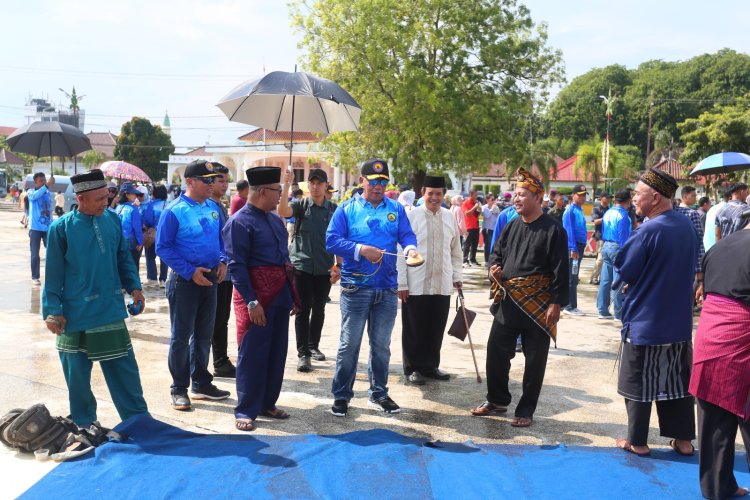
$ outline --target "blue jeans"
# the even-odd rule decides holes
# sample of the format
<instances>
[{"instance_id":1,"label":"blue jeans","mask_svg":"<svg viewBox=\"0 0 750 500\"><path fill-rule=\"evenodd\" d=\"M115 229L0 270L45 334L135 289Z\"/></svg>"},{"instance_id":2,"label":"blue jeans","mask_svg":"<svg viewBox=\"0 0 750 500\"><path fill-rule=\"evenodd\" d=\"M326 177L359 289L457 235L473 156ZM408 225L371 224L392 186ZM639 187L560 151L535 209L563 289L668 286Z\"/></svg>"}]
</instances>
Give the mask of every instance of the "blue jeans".
<instances>
[{"instance_id":1,"label":"blue jeans","mask_svg":"<svg viewBox=\"0 0 750 500\"><path fill-rule=\"evenodd\" d=\"M573 259L569 257L569 302L566 308L570 310L577 309L577 287L579 279L578 273L573 274ZM578 265L579 271L585 248L585 244L581 244L577 244L578 260Z\"/></svg>"},{"instance_id":2,"label":"blue jeans","mask_svg":"<svg viewBox=\"0 0 750 500\"><path fill-rule=\"evenodd\" d=\"M612 291L612 283L618 280L618 274L615 270L614 266L614 262L620 250L618 243L608 241L604 243L602 249L603 263L600 278L599 292L597 298L597 306L599 315L609 315L609 305L612 300L614 307L614 314L615 318L620 319L623 299L623 295L621 291Z\"/></svg>"},{"instance_id":3,"label":"blue jeans","mask_svg":"<svg viewBox=\"0 0 750 500\"><path fill-rule=\"evenodd\" d=\"M157 280L157 271L156 260L155 243L145 249L147 280ZM168 265L160 259L160 265L158 277L158 281L165 281L167 277Z\"/></svg>"},{"instance_id":4,"label":"blue jeans","mask_svg":"<svg viewBox=\"0 0 750 500\"><path fill-rule=\"evenodd\" d=\"M171 325L171 337L168 358L169 369L173 380L171 394L186 393L191 381L193 391L200 391L212 383L213 377L207 369L215 316L217 296L216 285L205 287L183 279L173 271L166 282L166 295L168 300Z\"/></svg>"},{"instance_id":5,"label":"blue jeans","mask_svg":"<svg viewBox=\"0 0 750 500\"><path fill-rule=\"evenodd\" d=\"M341 337L336 359L336 368L332 385L333 399L350 401L354 395L353 391L361 342L366 322L370 346L370 355L368 365L368 373L370 385L368 392L371 399L376 400L388 395L387 382L390 357L390 341L398 306L397 289L378 289L362 288L352 285L342 285L340 301L342 320Z\"/></svg>"},{"instance_id":6,"label":"blue jeans","mask_svg":"<svg viewBox=\"0 0 750 500\"><path fill-rule=\"evenodd\" d=\"M30 242L31 268L32 279L40 279L40 252L41 242L44 242L45 248L47 243L47 231L30 230L29 233Z\"/></svg>"}]
</instances>

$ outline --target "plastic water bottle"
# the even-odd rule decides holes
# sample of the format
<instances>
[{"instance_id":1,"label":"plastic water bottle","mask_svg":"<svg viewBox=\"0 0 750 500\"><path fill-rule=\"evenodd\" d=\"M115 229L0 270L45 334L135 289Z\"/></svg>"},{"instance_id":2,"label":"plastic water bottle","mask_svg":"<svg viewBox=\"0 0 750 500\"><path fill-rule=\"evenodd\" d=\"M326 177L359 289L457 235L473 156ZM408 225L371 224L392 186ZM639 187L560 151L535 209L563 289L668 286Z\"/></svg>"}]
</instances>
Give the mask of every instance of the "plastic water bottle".
<instances>
[{"instance_id":1,"label":"plastic water bottle","mask_svg":"<svg viewBox=\"0 0 750 500\"><path fill-rule=\"evenodd\" d=\"M579 272L579 260L580 259L577 258L573 259L571 272L573 276L578 276Z\"/></svg>"},{"instance_id":2,"label":"plastic water bottle","mask_svg":"<svg viewBox=\"0 0 750 500\"><path fill-rule=\"evenodd\" d=\"M141 313L143 308L143 303L141 302L136 302L132 299L128 302L127 306L127 310L131 316L135 316Z\"/></svg>"}]
</instances>

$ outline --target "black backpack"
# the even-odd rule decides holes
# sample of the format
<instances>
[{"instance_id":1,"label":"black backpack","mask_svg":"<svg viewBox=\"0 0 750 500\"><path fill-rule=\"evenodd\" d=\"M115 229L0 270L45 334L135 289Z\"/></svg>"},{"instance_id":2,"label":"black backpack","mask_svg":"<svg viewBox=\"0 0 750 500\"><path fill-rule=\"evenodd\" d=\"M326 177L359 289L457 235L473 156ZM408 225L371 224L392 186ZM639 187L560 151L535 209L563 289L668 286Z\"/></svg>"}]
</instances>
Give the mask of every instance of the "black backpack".
<instances>
[{"instance_id":1,"label":"black backpack","mask_svg":"<svg viewBox=\"0 0 750 500\"><path fill-rule=\"evenodd\" d=\"M33 452L40 449L47 449L57 453L62 448L69 434L78 431L78 427L71 420L60 417L52 417L44 404L36 404L27 409L14 409L0 418L0 440L5 446L28 452Z\"/></svg>"}]
</instances>

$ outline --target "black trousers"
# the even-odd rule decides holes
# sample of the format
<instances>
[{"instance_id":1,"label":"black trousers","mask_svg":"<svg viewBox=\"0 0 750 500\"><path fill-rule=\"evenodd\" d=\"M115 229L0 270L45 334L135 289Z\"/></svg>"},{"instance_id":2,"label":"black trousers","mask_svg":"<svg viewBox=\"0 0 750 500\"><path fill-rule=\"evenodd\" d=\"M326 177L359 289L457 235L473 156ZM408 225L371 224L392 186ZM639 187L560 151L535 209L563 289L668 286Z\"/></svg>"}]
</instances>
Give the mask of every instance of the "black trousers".
<instances>
[{"instance_id":1,"label":"black trousers","mask_svg":"<svg viewBox=\"0 0 750 500\"><path fill-rule=\"evenodd\" d=\"M218 367L229 361L227 350L228 350L228 322L230 315L232 305L233 291L233 285L231 281L225 281L217 284L217 301L212 341L213 364L214 368Z\"/></svg>"},{"instance_id":2,"label":"black trousers","mask_svg":"<svg viewBox=\"0 0 750 500\"><path fill-rule=\"evenodd\" d=\"M311 356L311 349L318 349L325 316L325 307L331 287L330 275L313 275L295 269L296 284L301 303L301 309L295 317L295 326L298 357Z\"/></svg>"},{"instance_id":3,"label":"black trousers","mask_svg":"<svg viewBox=\"0 0 750 500\"><path fill-rule=\"evenodd\" d=\"M479 237L479 228L475 229L468 229L465 241L463 247L463 261L475 263L476 261L476 255L478 247Z\"/></svg>"},{"instance_id":4,"label":"black trousers","mask_svg":"<svg viewBox=\"0 0 750 500\"><path fill-rule=\"evenodd\" d=\"M506 406L510 404L512 398L509 389L509 376L511 361L515 355L516 341L517 335L521 336L524 356L526 361L522 384L522 395L515 409L515 417L532 418L537 405L545 374L550 342L550 338L543 330L536 326L527 328L511 327L494 320L492 325L488 342L486 367L488 392L487 401L499 405Z\"/></svg>"},{"instance_id":5,"label":"black trousers","mask_svg":"<svg viewBox=\"0 0 750 500\"><path fill-rule=\"evenodd\" d=\"M415 371L422 373L430 373L439 367L441 346L450 308L450 296L444 295L410 295L406 302L402 302L402 344L404 373L408 376Z\"/></svg>"},{"instance_id":6,"label":"black trousers","mask_svg":"<svg viewBox=\"0 0 750 500\"><path fill-rule=\"evenodd\" d=\"M660 435L666 437L682 440L695 440L695 427L694 400L691 396L672 400L655 401L658 416ZM652 402L641 402L625 399L625 403L628 417L628 440L632 446L647 446Z\"/></svg>"},{"instance_id":7,"label":"black trousers","mask_svg":"<svg viewBox=\"0 0 750 500\"><path fill-rule=\"evenodd\" d=\"M699 472L701 491L704 497L710 499L725 499L734 495L738 488L734 473L735 441L738 427L742 437L747 455L748 466L750 470L750 422L744 421L736 415L720 407L696 397L698 404L699 451Z\"/></svg>"},{"instance_id":8,"label":"black trousers","mask_svg":"<svg viewBox=\"0 0 750 500\"><path fill-rule=\"evenodd\" d=\"M483 229L482 232L484 244L484 249L485 263L489 262L489 256L492 250L491 244L493 236L494 230L490 229Z\"/></svg>"}]
</instances>

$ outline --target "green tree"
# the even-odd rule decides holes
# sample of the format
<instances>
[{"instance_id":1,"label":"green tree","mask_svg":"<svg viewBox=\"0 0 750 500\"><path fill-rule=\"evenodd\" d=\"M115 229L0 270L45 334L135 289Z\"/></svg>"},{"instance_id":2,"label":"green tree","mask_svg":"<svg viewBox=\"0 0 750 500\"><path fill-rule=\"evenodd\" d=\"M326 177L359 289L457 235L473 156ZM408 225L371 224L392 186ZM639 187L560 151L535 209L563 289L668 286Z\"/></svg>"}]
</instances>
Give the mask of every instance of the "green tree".
<instances>
[{"instance_id":1,"label":"green tree","mask_svg":"<svg viewBox=\"0 0 750 500\"><path fill-rule=\"evenodd\" d=\"M595 194L599 185L606 179L604 186L608 192L628 185L636 178L641 166L641 158L637 147L631 146L618 146L610 145L608 170L605 177L602 166L604 142L598 141L594 138L581 144L576 152L577 158L573 167L575 175L581 178L590 180L592 184L592 190Z\"/></svg>"},{"instance_id":2,"label":"green tree","mask_svg":"<svg viewBox=\"0 0 750 500\"><path fill-rule=\"evenodd\" d=\"M301 46L305 51L306 69L340 83L363 107L360 134L334 134L324 142L338 165L349 169L365 157L378 155L389 159L398 177L414 176L415 187L419 188L426 170L437 173L451 170L460 173L485 171L490 163L523 156L526 146L522 131L537 96L544 93L550 84L561 80L560 53L547 46L546 25L535 26L526 8L512 0L435 0L420 2L405 2L398 0L319 0L310 4L302 0L292 0L292 23L302 34Z\"/></svg>"},{"instance_id":3,"label":"green tree","mask_svg":"<svg viewBox=\"0 0 750 500\"><path fill-rule=\"evenodd\" d=\"M679 159L683 165L694 165L707 156L721 152L750 152L750 93L733 105L716 106L712 111L702 113L698 118L688 119L677 125L685 143L685 147ZM738 179L741 173L733 173L722 176L711 176L710 183L714 186L727 179Z\"/></svg>"},{"instance_id":4,"label":"green tree","mask_svg":"<svg viewBox=\"0 0 750 500\"><path fill-rule=\"evenodd\" d=\"M506 173L509 179L515 174L520 167L529 168L533 165L541 176L544 183L548 188L550 179L556 177L557 171L557 165L561 159L566 159L576 152L574 140L568 139L563 139L556 137L547 137L529 145L527 150L520 162L506 168Z\"/></svg>"},{"instance_id":5,"label":"green tree","mask_svg":"<svg viewBox=\"0 0 750 500\"><path fill-rule=\"evenodd\" d=\"M105 155L102 153L92 149L87 151L82 157L82 163L89 169L97 166L102 163L105 159Z\"/></svg>"},{"instance_id":6,"label":"green tree","mask_svg":"<svg viewBox=\"0 0 750 500\"><path fill-rule=\"evenodd\" d=\"M160 126L151 124L146 118L134 117L123 125L120 134L117 138L114 153L115 158L131 163L141 168L152 180L157 181L166 177L166 167L159 162L168 159L169 155L173 153L175 149L171 141L170 136L163 132Z\"/></svg>"}]
</instances>

